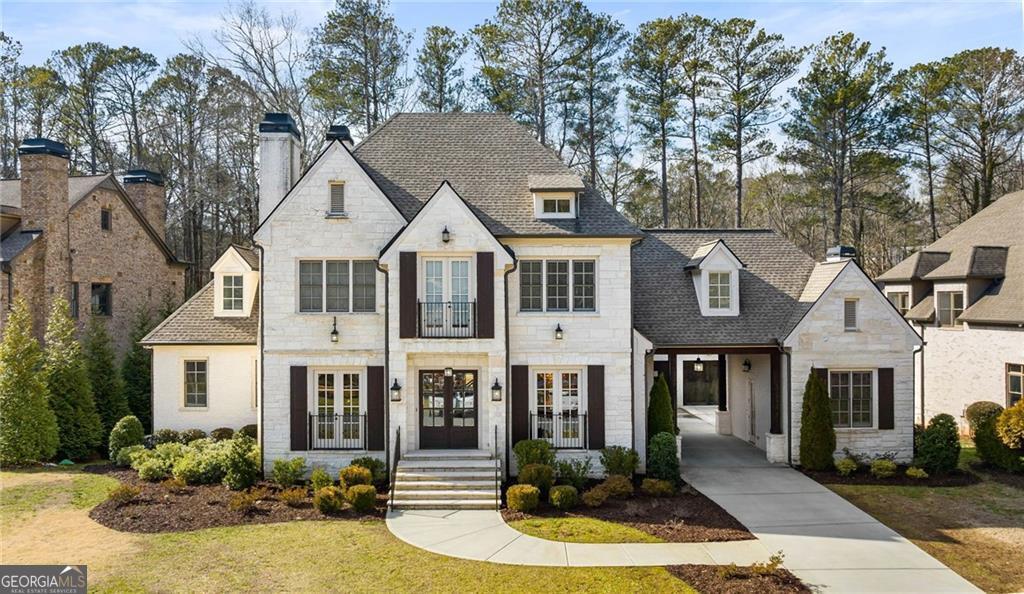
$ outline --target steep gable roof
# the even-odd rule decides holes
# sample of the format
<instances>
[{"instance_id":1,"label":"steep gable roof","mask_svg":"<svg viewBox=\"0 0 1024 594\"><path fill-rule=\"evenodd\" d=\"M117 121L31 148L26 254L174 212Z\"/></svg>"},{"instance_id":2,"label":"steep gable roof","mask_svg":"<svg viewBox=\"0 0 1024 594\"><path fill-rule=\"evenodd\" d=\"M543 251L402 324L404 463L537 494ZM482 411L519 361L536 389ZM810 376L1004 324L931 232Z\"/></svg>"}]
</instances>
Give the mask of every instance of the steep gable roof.
<instances>
[{"instance_id":1,"label":"steep gable roof","mask_svg":"<svg viewBox=\"0 0 1024 594\"><path fill-rule=\"evenodd\" d=\"M528 130L504 115L489 113L400 113L384 123L354 148L354 155L377 184L408 220L412 219L442 181L449 180L487 228L496 236L525 235L558 235L639 236L639 231L593 188L587 187L583 193L577 219L535 219L530 178L542 183L566 182L575 174L558 159L554 152L537 142Z\"/></svg>"}]
</instances>

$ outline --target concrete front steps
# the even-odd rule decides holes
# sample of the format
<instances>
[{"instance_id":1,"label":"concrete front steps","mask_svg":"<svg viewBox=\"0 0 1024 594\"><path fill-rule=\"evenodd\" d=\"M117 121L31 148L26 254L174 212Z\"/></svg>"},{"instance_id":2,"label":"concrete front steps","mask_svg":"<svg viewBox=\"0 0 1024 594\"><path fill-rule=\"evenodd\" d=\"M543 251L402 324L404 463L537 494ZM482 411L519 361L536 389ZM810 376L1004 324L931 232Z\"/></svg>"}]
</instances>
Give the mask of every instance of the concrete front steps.
<instances>
[{"instance_id":1,"label":"concrete front steps","mask_svg":"<svg viewBox=\"0 0 1024 594\"><path fill-rule=\"evenodd\" d=\"M481 450L420 450L406 453L397 465L393 509L497 509L500 496L496 496L495 481L500 469L500 461L493 459L491 453Z\"/></svg>"}]
</instances>

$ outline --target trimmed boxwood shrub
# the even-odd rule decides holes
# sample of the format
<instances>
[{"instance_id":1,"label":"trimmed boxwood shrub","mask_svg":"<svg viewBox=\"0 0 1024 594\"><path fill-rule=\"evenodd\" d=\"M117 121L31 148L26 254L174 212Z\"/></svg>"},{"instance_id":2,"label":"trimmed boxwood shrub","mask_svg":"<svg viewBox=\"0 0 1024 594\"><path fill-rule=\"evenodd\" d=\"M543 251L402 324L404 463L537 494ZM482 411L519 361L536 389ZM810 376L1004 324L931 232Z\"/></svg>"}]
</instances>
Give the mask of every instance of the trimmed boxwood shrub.
<instances>
[{"instance_id":1,"label":"trimmed boxwood shrub","mask_svg":"<svg viewBox=\"0 0 1024 594\"><path fill-rule=\"evenodd\" d=\"M624 476L618 475L609 475L599 486L606 491L610 497L617 498L628 498L633 496L634 492L634 486L630 479Z\"/></svg>"},{"instance_id":2,"label":"trimmed boxwood shrub","mask_svg":"<svg viewBox=\"0 0 1024 594\"><path fill-rule=\"evenodd\" d=\"M155 457L150 457L140 463L137 469L140 479L147 481L158 481L168 477L167 465L161 460Z\"/></svg>"},{"instance_id":3,"label":"trimmed boxwood shrub","mask_svg":"<svg viewBox=\"0 0 1024 594\"><path fill-rule=\"evenodd\" d=\"M928 473L924 470L920 468L912 466L905 471L905 475L910 478L921 480L926 479L929 477Z\"/></svg>"},{"instance_id":4,"label":"trimmed boxwood shrub","mask_svg":"<svg viewBox=\"0 0 1024 594\"><path fill-rule=\"evenodd\" d=\"M672 481L650 478L645 478L641 484L641 491L645 494L652 497L667 497L673 495L675 491L675 485Z\"/></svg>"},{"instance_id":5,"label":"trimmed boxwood shrub","mask_svg":"<svg viewBox=\"0 0 1024 594\"><path fill-rule=\"evenodd\" d=\"M842 476L848 476L857 470L859 465L857 461L850 457L846 457L835 462L835 467L838 473Z\"/></svg>"},{"instance_id":6,"label":"trimmed boxwood shrub","mask_svg":"<svg viewBox=\"0 0 1024 594\"><path fill-rule=\"evenodd\" d=\"M670 390L665 376L660 373L653 383L650 394L650 399L648 409L648 434L654 436L662 432L675 434L676 422L674 412L672 408Z\"/></svg>"},{"instance_id":7,"label":"trimmed boxwood shrub","mask_svg":"<svg viewBox=\"0 0 1024 594\"><path fill-rule=\"evenodd\" d=\"M542 497L547 494L554 482L554 470L551 466L540 464L528 464L520 469L518 477L518 483L532 485L538 488Z\"/></svg>"},{"instance_id":8,"label":"trimmed boxwood shrub","mask_svg":"<svg viewBox=\"0 0 1024 594\"><path fill-rule=\"evenodd\" d=\"M145 446L138 444L121 448L118 452L114 462L117 466L126 467L131 466L132 462L132 456L141 451L146 451Z\"/></svg>"},{"instance_id":9,"label":"trimmed boxwood shrub","mask_svg":"<svg viewBox=\"0 0 1024 594\"><path fill-rule=\"evenodd\" d=\"M292 488L286 489L278 493L277 499L289 507L296 508L301 507L305 501L307 496L307 490L303 487L294 487Z\"/></svg>"},{"instance_id":10,"label":"trimmed boxwood shrub","mask_svg":"<svg viewBox=\"0 0 1024 594\"><path fill-rule=\"evenodd\" d=\"M576 488L570 485L559 485L551 488L549 495L549 502L556 508L562 510L567 510L575 507L578 503L578 492Z\"/></svg>"},{"instance_id":11,"label":"trimmed boxwood shrub","mask_svg":"<svg viewBox=\"0 0 1024 594\"><path fill-rule=\"evenodd\" d=\"M314 493L313 500L313 506L319 511L324 514L331 515L339 512L344 508L345 502L345 498L341 488L334 486L330 486L321 488Z\"/></svg>"},{"instance_id":12,"label":"trimmed boxwood shrub","mask_svg":"<svg viewBox=\"0 0 1024 594\"><path fill-rule=\"evenodd\" d=\"M312 471L310 477L310 486L315 491L327 486L331 486L334 484L332 479L328 473L321 467L315 467Z\"/></svg>"},{"instance_id":13,"label":"trimmed boxwood shrub","mask_svg":"<svg viewBox=\"0 0 1024 594\"><path fill-rule=\"evenodd\" d=\"M229 489L236 490L244 489L253 485L259 480L261 472L261 460L260 451L253 439L246 436L240 436L231 440L224 457L224 465L225 473L223 482Z\"/></svg>"},{"instance_id":14,"label":"trimmed boxwood shrub","mask_svg":"<svg viewBox=\"0 0 1024 594\"><path fill-rule=\"evenodd\" d=\"M221 441L231 439L234 435L234 430L230 428L226 427L214 428L210 433L210 437L217 441Z\"/></svg>"},{"instance_id":15,"label":"trimmed boxwood shrub","mask_svg":"<svg viewBox=\"0 0 1024 594\"><path fill-rule=\"evenodd\" d=\"M617 475L624 476L631 479L639 463L639 456L635 450L621 446L610 446L601 450L600 461L605 470L608 475Z\"/></svg>"},{"instance_id":16,"label":"trimmed boxwood shrub","mask_svg":"<svg viewBox=\"0 0 1024 594\"><path fill-rule=\"evenodd\" d=\"M349 487L346 494L349 502L355 510L362 513L366 513L372 511L375 507L377 492L375 488L371 485L363 484L359 484Z\"/></svg>"},{"instance_id":17,"label":"trimmed boxwood shrub","mask_svg":"<svg viewBox=\"0 0 1024 594\"><path fill-rule=\"evenodd\" d=\"M196 440L207 438L206 432L200 429L194 428L182 431L179 436L181 443L187 445Z\"/></svg>"},{"instance_id":18,"label":"trimmed boxwood shrub","mask_svg":"<svg viewBox=\"0 0 1024 594\"><path fill-rule=\"evenodd\" d=\"M996 432L1003 443L1008 447L1014 449L1024 449L1024 398L1012 406L1004 410L999 416L996 422Z\"/></svg>"},{"instance_id":19,"label":"trimmed boxwood shrub","mask_svg":"<svg viewBox=\"0 0 1024 594\"><path fill-rule=\"evenodd\" d=\"M1024 450L1015 450L1005 445L999 437L996 431L996 423L1003 409L997 405L998 408L989 409L982 414L977 415L972 430L976 447L980 458L986 463L1010 472L1024 472Z\"/></svg>"},{"instance_id":20,"label":"trimmed boxwood shrub","mask_svg":"<svg viewBox=\"0 0 1024 594\"><path fill-rule=\"evenodd\" d=\"M366 456L353 459L351 465L363 467L371 471L373 485L382 485L386 483L387 479L387 474L384 461L371 456Z\"/></svg>"},{"instance_id":21,"label":"trimmed boxwood shrub","mask_svg":"<svg viewBox=\"0 0 1024 594\"><path fill-rule=\"evenodd\" d=\"M897 470L897 465L891 460L883 458L879 458L871 462L870 471L872 475L878 478L888 478L894 475Z\"/></svg>"},{"instance_id":22,"label":"trimmed boxwood shrub","mask_svg":"<svg viewBox=\"0 0 1024 594\"><path fill-rule=\"evenodd\" d=\"M539 489L535 486L523 484L519 484L508 487L507 494L507 505L509 509L515 511L528 512L536 509L539 503L540 495Z\"/></svg>"},{"instance_id":23,"label":"trimmed boxwood shrub","mask_svg":"<svg viewBox=\"0 0 1024 594\"><path fill-rule=\"evenodd\" d=\"M800 465L810 470L827 470L833 468L833 457L836 447L836 438L832 420L832 415L826 385L813 371L809 376L805 386L801 416L800 439Z\"/></svg>"},{"instance_id":24,"label":"trimmed boxwood shrub","mask_svg":"<svg viewBox=\"0 0 1024 594\"><path fill-rule=\"evenodd\" d=\"M180 443L180 435L178 431L167 428L157 429L153 434L153 444L158 445L168 443Z\"/></svg>"},{"instance_id":25,"label":"trimmed boxwood shrub","mask_svg":"<svg viewBox=\"0 0 1024 594\"><path fill-rule=\"evenodd\" d=\"M144 431L141 423L138 418L132 415L129 415L122 418L116 423L109 436L109 453L110 459L119 465L126 465L119 461L118 456L121 449L129 446L142 445L144 437Z\"/></svg>"},{"instance_id":26,"label":"trimmed boxwood shrub","mask_svg":"<svg viewBox=\"0 0 1024 594\"><path fill-rule=\"evenodd\" d=\"M340 470L339 476L340 482L344 488L356 485L371 485L373 480L372 474L370 470L362 466L350 465Z\"/></svg>"},{"instance_id":27,"label":"trimmed boxwood shrub","mask_svg":"<svg viewBox=\"0 0 1024 594\"><path fill-rule=\"evenodd\" d=\"M575 487L578 492L582 492L586 485L589 475L591 471L592 463L588 457L584 459L577 459L561 460L557 461L555 465L557 481L562 484L566 484Z\"/></svg>"},{"instance_id":28,"label":"trimmed boxwood shrub","mask_svg":"<svg viewBox=\"0 0 1024 594\"><path fill-rule=\"evenodd\" d=\"M948 473L957 467L960 451L959 433L955 419L951 416L943 413L933 417L926 428L920 436L917 453L919 465L931 474L937 474Z\"/></svg>"},{"instance_id":29,"label":"trimmed boxwood shrub","mask_svg":"<svg viewBox=\"0 0 1024 594\"><path fill-rule=\"evenodd\" d=\"M609 497L609 492L602 484L594 487L582 494L581 499L586 506L593 508L599 507L605 503Z\"/></svg>"},{"instance_id":30,"label":"trimmed boxwood shrub","mask_svg":"<svg viewBox=\"0 0 1024 594\"><path fill-rule=\"evenodd\" d=\"M673 433L663 432L652 437L649 447L647 466L647 473L649 477L669 481L676 485L680 479L680 472L678 455L676 445L676 438Z\"/></svg>"},{"instance_id":31,"label":"trimmed boxwood shrub","mask_svg":"<svg viewBox=\"0 0 1024 594\"><path fill-rule=\"evenodd\" d=\"M305 459L302 457L297 457L289 460L283 459L274 460L271 473L273 481L284 487L290 487L302 479L306 469Z\"/></svg>"},{"instance_id":32,"label":"trimmed boxwood shrub","mask_svg":"<svg viewBox=\"0 0 1024 594\"><path fill-rule=\"evenodd\" d=\"M225 474L222 453L211 448L203 451L190 448L183 456L174 463L172 470L173 476L189 485L208 484L214 484L222 481Z\"/></svg>"},{"instance_id":33,"label":"trimmed boxwood shrub","mask_svg":"<svg viewBox=\"0 0 1024 594\"><path fill-rule=\"evenodd\" d=\"M249 424L240 428L237 432L237 434L245 435L255 440L258 436L257 425L253 424Z\"/></svg>"},{"instance_id":34,"label":"trimmed boxwood shrub","mask_svg":"<svg viewBox=\"0 0 1024 594\"><path fill-rule=\"evenodd\" d=\"M555 459L555 455L550 443L545 440L533 439L535 440L523 440L516 443L513 447L513 452L515 456L517 467L522 468L527 465L532 464L541 464L553 466Z\"/></svg>"},{"instance_id":35,"label":"trimmed boxwood shrub","mask_svg":"<svg viewBox=\"0 0 1024 594\"><path fill-rule=\"evenodd\" d=\"M997 415L1003 411L1003 407L998 403L990 401L979 401L973 403L966 408L964 415L968 423L972 437L973 437L979 424L985 419L992 415Z\"/></svg>"}]
</instances>

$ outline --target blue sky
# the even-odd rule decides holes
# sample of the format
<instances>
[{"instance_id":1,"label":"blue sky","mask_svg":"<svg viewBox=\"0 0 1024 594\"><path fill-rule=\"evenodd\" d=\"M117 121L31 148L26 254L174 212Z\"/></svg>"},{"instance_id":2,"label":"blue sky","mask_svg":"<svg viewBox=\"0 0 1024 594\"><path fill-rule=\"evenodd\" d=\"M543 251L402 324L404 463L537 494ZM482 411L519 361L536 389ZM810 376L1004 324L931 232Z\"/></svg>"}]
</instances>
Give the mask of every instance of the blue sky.
<instances>
[{"instance_id":1,"label":"blue sky","mask_svg":"<svg viewBox=\"0 0 1024 594\"><path fill-rule=\"evenodd\" d=\"M594 9L611 13L631 29L648 19L687 11L717 18L735 16L754 18L771 31L783 33L790 44L811 44L840 29L851 31L878 46L885 46L892 61L899 67L947 56L964 49L991 45L1024 49L1024 0L931 1L773 1L754 2L732 1L708 2L587 2ZM23 44L23 63L40 63L54 51L84 41L101 41L110 45L135 45L163 59L183 49L182 41L196 36L205 40L216 27L227 2L208 0L168 2L154 1L94 1L0 0L0 28ZM415 32L414 49L424 29L430 24L443 24L463 32L493 14L495 2L394 1L393 10L401 28ZM271 10L296 11L307 30L317 25L333 2L326 0L265 1Z\"/></svg>"}]
</instances>

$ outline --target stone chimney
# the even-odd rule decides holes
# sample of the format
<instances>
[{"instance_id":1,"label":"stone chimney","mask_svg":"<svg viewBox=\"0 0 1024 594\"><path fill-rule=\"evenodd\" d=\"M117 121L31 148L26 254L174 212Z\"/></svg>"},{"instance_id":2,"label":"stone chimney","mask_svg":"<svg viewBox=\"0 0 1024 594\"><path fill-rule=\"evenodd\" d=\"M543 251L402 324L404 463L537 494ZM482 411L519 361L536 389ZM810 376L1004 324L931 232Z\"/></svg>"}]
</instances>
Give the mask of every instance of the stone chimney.
<instances>
[{"instance_id":1,"label":"stone chimney","mask_svg":"<svg viewBox=\"0 0 1024 594\"><path fill-rule=\"evenodd\" d=\"M301 137L295 122L288 113L267 113L259 125L260 145L259 200L259 220L261 225L297 180L300 174L301 144Z\"/></svg>"},{"instance_id":2,"label":"stone chimney","mask_svg":"<svg viewBox=\"0 0 1024 594\"><path fill-rule=\"evenodd\" d=\"M161 238L166 240L166 196L163 178L160 173L144 169L133 169L125 172L122 181L126 192L135 206L140 210L147 221L154 229Z\"/></svg>"},{"instance_id":3,"label":"stone chimney","mask_svg":"<svg viewBox=\"0 0 1024 594\"><path fill-rule=\"evenodd\" d=\"M343 125L331 125L326 135L326 141L340 140L345 146L351 150L355 146L348 127Z\"/></svg>"},{"instance_id":4,"label":"stone chimney","mask_svg":"<svg viewBox=\"0 0 1024 594\"><path fill-rule=\"evenodd\" d=\"M25 139L18 149L21 166L21 178L20 187L23 230L41 230L44 249L44 260L42 280L42 302L47 313L55 296L60 295L68 299L71 270L68 224L69 203L68 182L70 153L64 144L44 138Z\"/></svg>"},{"instance_id":5,"label":"stone chimney","mask_svg":"<svg viewBox=\"0 0 1024 594\"><path fill-rule=\"evenodd\" d=\"M835 246L827 249L826 254L826 262L838 262L857 258L856 257L856 249L851 246Z\"/></svg>"}]
</instances>

